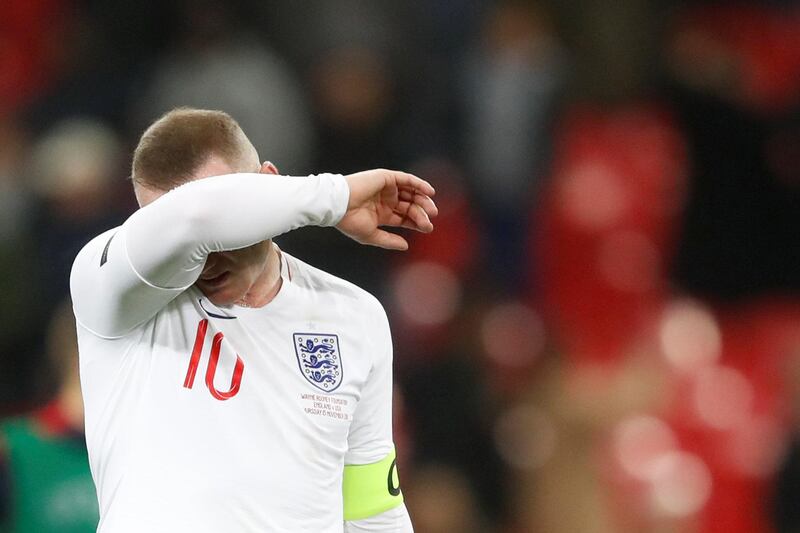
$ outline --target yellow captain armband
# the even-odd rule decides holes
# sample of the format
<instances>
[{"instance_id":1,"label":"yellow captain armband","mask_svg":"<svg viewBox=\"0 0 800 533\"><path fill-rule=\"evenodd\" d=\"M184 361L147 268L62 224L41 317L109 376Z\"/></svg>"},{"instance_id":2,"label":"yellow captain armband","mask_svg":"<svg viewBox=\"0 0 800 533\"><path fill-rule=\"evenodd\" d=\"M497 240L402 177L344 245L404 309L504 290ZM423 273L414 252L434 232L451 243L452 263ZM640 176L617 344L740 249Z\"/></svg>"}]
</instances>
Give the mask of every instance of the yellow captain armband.
<instances>
[{"instance_id":1,"label":"yellow captain armband","mask_svg":"<svg viewBox=\"0 0 800 533\"><path fill-rule=\"evenodd\" d=\"M343 479L344 521L350 521L364 519L385 512L402 504L404 500L400 488L396 462L396 453L393 449L385 458L378 462L364 465L345 465Z\"/></svg>"}]
</instances>

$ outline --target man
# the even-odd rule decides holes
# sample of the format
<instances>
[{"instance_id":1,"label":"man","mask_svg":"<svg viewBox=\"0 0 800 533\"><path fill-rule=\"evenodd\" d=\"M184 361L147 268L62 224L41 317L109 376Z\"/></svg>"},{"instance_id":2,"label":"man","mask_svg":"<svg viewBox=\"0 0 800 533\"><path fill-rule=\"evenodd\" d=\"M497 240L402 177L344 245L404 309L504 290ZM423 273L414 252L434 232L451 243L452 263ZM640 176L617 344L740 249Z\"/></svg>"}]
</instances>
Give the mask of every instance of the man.
<instances>
[{"instance_id":1,"label":"man","mask_svg":"<svg viewBox=\"0 0 800 533\"><path fill-rule=\"evenodd\" d=\"M97 500L89 469L84 433L84 416L78 374L78 351L74 319L69 304L65 302L57 308L47 331L46 354L46 368L36 377L52 383L54 395L46 405L27 416L0 422L0 533L90 533L96 530L98 519Z\"/></svg>"},{"instance_id":2,"label":"man","mask_svg":"<svg viewBox=\"0 0 800 533\"><path fill-rule=\"evenodd\" d=\"M365 291L290 257L271 242L270 238L303 225L335 226L359 242L400 250L408 247L404 238L378 228L383 224L430 232L430 217L437 214L431 185L407 173L377 170L345 176L282 177L271 163L260 164L256 151L232 118L222 112L182 109L170 112L148 128L134 152L132 180L140 208L121 226L96 237L78 254L71 275L71 291L77 321L89 457L100 506L99 533L153 532L271 532L412 531L398 486L391 427L392 350L388 324L382 306Z\"/></svg>"}]
</instances>

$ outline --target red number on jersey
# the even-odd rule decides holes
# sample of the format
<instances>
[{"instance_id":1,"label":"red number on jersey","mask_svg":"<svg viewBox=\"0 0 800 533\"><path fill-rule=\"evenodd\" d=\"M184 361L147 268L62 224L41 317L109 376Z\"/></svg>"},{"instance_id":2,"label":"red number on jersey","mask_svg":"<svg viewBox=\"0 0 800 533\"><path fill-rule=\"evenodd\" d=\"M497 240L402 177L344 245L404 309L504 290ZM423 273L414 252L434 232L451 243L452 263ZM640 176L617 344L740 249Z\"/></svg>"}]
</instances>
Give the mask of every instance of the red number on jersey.
<instances>
[{"instance_id":1,"label":"red number on jersey","mask_svg":"<svg viewBox=\"0 0 800 533\"><path fill-rule=\"evenodd\" d=\"M205 382L212 396L218 400L223 401L231 398L239 392L244 368L243 362L237 353L236 361L229 390L224 392L217 390L214 384L214 378L220 355L222 341L224 337L223 332L217 332L213 338L210 356L205 377ZM204 319L199 322L195 341L183 387L192 389L196 373L198 368L208 326L208 320Z\"/></svg>"}]
</instances>

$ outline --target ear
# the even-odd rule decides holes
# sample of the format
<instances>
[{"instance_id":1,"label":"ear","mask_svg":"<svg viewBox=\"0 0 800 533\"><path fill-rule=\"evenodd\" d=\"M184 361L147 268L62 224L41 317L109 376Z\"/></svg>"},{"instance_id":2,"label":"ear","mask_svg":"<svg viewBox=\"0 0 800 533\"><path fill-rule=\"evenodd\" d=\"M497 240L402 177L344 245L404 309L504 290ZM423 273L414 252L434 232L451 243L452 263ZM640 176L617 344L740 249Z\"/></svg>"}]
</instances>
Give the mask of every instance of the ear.
<instances>
[{"instance_id":1,"label":"ear","mask_svg":"<svg viewBox=\"0 0 800 533\"><path fill-rule=\"evenodd\" d=\"M277 167L269 161L265 161L261 166L258 173L267 174L272 174L276 175L279 174Z\"/></svg>"}]
</instances>

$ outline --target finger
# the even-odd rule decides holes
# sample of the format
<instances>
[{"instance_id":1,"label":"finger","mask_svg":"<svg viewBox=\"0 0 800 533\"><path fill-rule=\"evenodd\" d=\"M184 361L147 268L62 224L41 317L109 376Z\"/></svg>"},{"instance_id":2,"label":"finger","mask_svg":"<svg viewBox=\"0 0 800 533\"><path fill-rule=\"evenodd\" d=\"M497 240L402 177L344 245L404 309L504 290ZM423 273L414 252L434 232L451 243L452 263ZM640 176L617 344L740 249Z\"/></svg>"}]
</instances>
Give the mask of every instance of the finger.
<instances>
[{"instance_id":1,"label":"finger","mask_svg":"<svg viewBox=\"0 0 800 533\"><path fill-rule=\"evenodd\" d=\"M433 217L437 216L439 212L438 208L431 198L420 194L414 197L413 201L408 199L401 198L392 208L392 210L398 213L407 213L410 209L412 205L416 205L424 210L429 217Z\"/></svg>"},{"instance_id":2,"label":"finger","mask_svg":"<svg viewBox=\"0 0 800 533\"><path fill-rule=\"evenodd\" d=\"M429 196L435 196L435 190L430 183L414 175L398 171L389 171L400 189L408 189L417 190Z\"/></svg>"},{"instance_id":3,"label":"finger","mask_svg":"<svg viewBox=\"0 0 800 533\"><path fill-rule=\"evenodd\" d=\"M386 249L404 251L408 249L408 242L401 236L378 228L369 238L364 241L368 244Z\"/></svg>"},{"instance_id":4,"label":"finger","mask_svg":"<svg viewBox=\"0 0 800 533\"><path fill-rule=\"evenodd\" d=\"M432 223L421 228L417 223L404 213L391 212L387 217L380 221L380 225L392 227L400 227L425 233L429 233L433 228Z\"/></svg>"},{"instance_id":5,"label":"finger","mask_svg":"<svg viewBox=\"0 0 800 533\"><path fill-rule=\"evenodd\" d=\"M399 223L399 227L412 230L419 231L418 225L409 219L404 219Z\"/></svg>"},{"instance_id":6,"label":"finger","mask_svg":"<svg viewBox=\"0 0 800 533\"><path fill-rule=\"evenodd\" d=\"M408 227L416 230L417 228L416 224L406 215L407 209L404 211L392 211L386 216L380 219L379 225L383 226L400 227Z\"/></svg>"},{"instance_id":7,"label":"finger","mask_svg":"<svg viewBox=\"0 0 800 533\"><path fill-rule=\"evenodd\" d=\"M400 201L390 213L388 217L380 221L381 225L400 226L411 228L421 232L428 233L433 230L433 225L430 220L428 214L422 206L416 204ZM403 225L406 220L414 223L411 226Z\"/></svg>"},{"instance_id":8,"label":"finger","mask_svg":"<svg viewBox=\"0 0 800 533\"><path fill-rule=\"evenodd\" d=\"M414 197L413 202L421 207L427 213L429 217L436 217L439 213L438 208L433 200L428 196L423 194L417 193Z\"/></svg>"},{"instance_id":9,"label":"finger","mask_svg":"<svg viewBox=\"0 0 800 533\"><path fill-rule=\"evenodd\" d=\"M398 197L401 202L415 203L421 206L431 218L437 216L439 211L434 201L428 196L422 193L416 191L400 190Z\"/></svg>"},{"instance_id":10,"label":"finger","mask_svg":"<svg viewBox=\"0 0 800 533\"><path fill-rule=\"evenodd\" d=\"M413 201L416 194L416 193L413 189L411 190L403 189L399 189L399 194L398 196L401 200L411 202Z\"/></svg>"},{"instance_id":11,"label":"finger","mask_svg":"<svg viewBox=\"0 0 800 533\"><path fill-rule=\"evenodd\" d=\"M422 207L416 204L411 204L406 214L406 218L410 219L417 227L418 231L427 233L433 231L433 225L430 220L428 215Z\"/></svg>"},{"instance_id":12,"label":"finger","mask_svg":"<svg viewBox=\"0 0 800 533\"><path fill-rule=\"evenodd\" d=\"M391 207L392 211L402 214L407 213L413 203L413 200L405 200L401 199Z\"/></svg>"}]
</instances>

